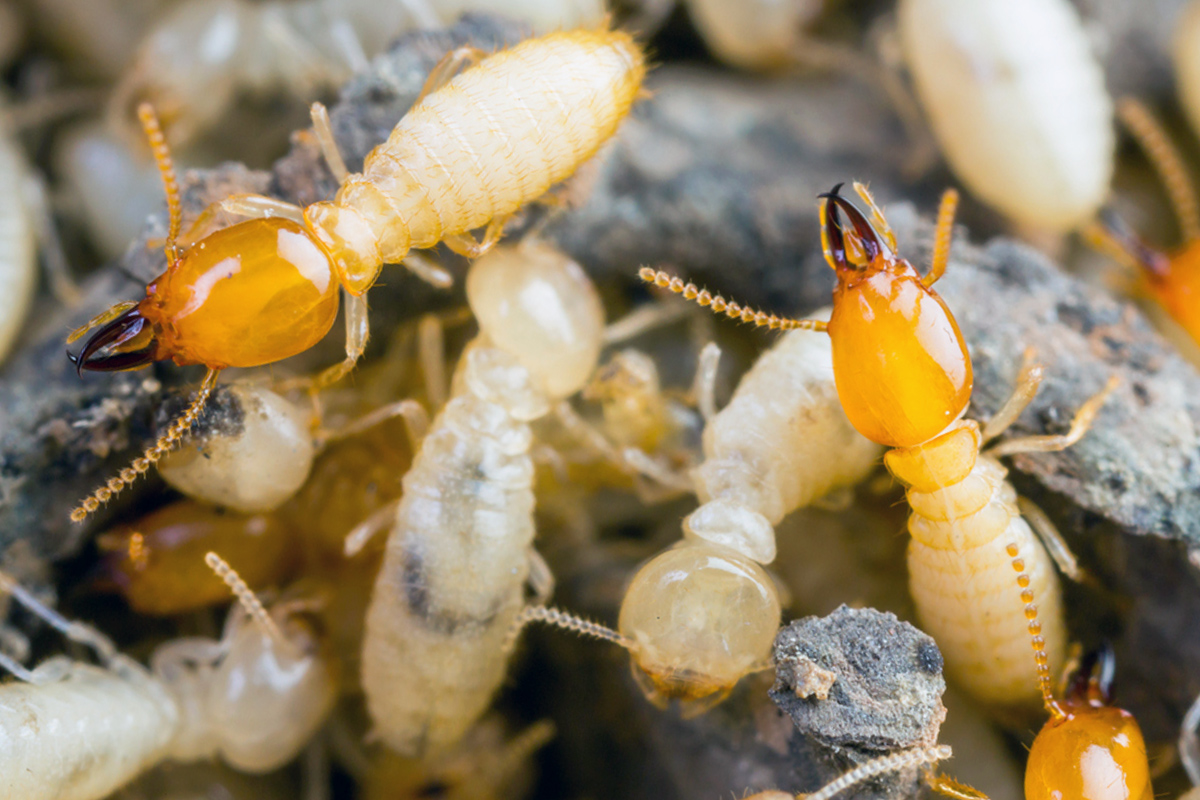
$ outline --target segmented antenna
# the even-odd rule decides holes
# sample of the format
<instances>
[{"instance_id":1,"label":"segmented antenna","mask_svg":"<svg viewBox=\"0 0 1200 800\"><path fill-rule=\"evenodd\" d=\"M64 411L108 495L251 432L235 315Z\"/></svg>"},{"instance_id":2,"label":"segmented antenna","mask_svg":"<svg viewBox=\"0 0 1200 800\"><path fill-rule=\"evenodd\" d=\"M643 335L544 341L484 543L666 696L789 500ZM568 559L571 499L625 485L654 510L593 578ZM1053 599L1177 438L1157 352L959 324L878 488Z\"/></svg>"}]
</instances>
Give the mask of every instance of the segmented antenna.
<instances>
[{"instance_id":1,"label":"segmented antenna","mask_svg":"<svg viewBox=\"0 0 1200 800\"><path fill-rule=\"evenodd\" d=\"M177 249L176 244L181 228L181 204L178 184L171 154L157 117L151 104L146 101L138 105L137 113L163 181L169 214L169 227L165 250L169 265L173 265L177 260Z\"/></svg>"},{"instance_id":2,"label":"segmented antenna","mask_svg":"<svg viewBox=\"0 0 1200 800\"><path fill-rule=\"evenodd\" d=\"M1117 102L1117 114L1145 152L1165 185L1180 226L1185 241L1190 242L1200 239L1200 215L1196 196L1178 151L1171 143L1159 122L1143 103L1131 97L1124 97Z\"/></svg>"},{"instance_id":3,"label":"segmented antenna","mask_svg":"<svg viewBox=\"0 0 1200 800\"><path fill-rule=\"evenodd\" d=\"M633 650L634 644L632 640L613 630L600 624L553 607L535 605L525 607L517 616L503 644L503 651L508 652L513 648L522 630L531 622L539 622L572 631L580 635L592 637L613 643L627 650Z\"/></svg>"},{"instance_id":4,"label":"segmented antenna","mask_svg":"<svg viewBox=\"0 0 1200 800\"><path fill-rule=\"evenodd\" d=\"M827 800L848 788L879 775L917 766L932 764L951 757L952 751L948 745L935 745L930 747L916 748L892 753L876 758L850 770L829 783L814 793L797 796L806 800Z\"/></svg>"},{"instance_id":5,"label":"segmented antenna","mask_svg":"<svg viewBox=\"0 0 1200 800\"><path fill-rule=\"evenodd\" d=\"M639 270L638 276L644 281L669 290L719 314L723 313L729 318L776 330L795 330L799 329L821 331L826 330L826 323L818 320L803 320L783 318L747 307L744 307L733 301L727 301L720 295L714 295L663 271L644 267Z\"/></svg>"},{"instance_id":6,"label":"segmented antenna","mask_svg":"<svg viewBox=\"0 0 1200 800\"><path fill-rule=\"evenodd\" d=\"M1053 696L1051 685L1052 681L1048 654L1045 649L1045 640L1041 633L1042 627L1038 617L1038 608L1035 602L1035 595L1031 587L1031 578L1025 570L1026 566L1024 559L1020 557L1019 545L1010 542L1006 547L1006 552L1012 560L1011 564L1017 575L1017 583L1021 590L1020 594L1021 600L1025 605L1024 613L1027 620L1039 687L1046 710L1054 717L1060 719L1064 718L1065 714Z\"/></svg>"},{"instance_id":7,"label":"segmented antenna","mask_svg":"<svg viewBox=\"0 0 1200 800\"><path fill-rule=\"evenodd\" d=\"M81 522L147 470L169 452L191 428L215 386L220 370L210 369L207 374L197 394L183 415L174 421L163 436L139 458L134 460L129 467L122 469L117 476L108 480L105 485L98 488L71 512L70 519L75 522Z\"/></svg>"},{"instance_id":8,"label":"segmented antenna","mask_svg":"<svg viewBox=\"0 0 1200 800\"><path fill-rule=\"evenodd\" d=\"M930 269L922 279L923 284L927 287L932 286L944 273L948 264L953 234L953 225L958 205L959 197L958 192L951 188L944 192L939 205L935 230L935 236Z\"/></svg>"},{"instance_id":9,"label":"segmented antenna","mask_svg":"<svg viewBox=\"0 0 1200 800\"><path fill-rule=\"evenodd\" d=\"M236 571L215 552L210 551L205 554L205 562L230 589L244 610L274 641L283 646L289 646L280 629L268 613L262 603Z\"/></svg>"}]
</instances>

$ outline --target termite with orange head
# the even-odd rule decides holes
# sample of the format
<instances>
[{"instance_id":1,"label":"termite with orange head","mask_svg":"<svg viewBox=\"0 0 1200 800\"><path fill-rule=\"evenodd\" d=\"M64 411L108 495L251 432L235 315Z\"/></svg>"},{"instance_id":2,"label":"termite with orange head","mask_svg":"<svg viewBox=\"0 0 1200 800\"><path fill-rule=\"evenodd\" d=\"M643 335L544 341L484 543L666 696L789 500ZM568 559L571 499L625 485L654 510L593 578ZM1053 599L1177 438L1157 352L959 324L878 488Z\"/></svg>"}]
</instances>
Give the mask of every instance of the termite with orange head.
<instances>
[{"instance_id":1,"label":"termite with orange head","mask_svg":"<svg viewBox=\"0 0 1200 800\"><path fill-rule=\"evenodd\" d=\"M974 696L994 706L1030 706L1037 696L1029 681L1025 653L1029 610L1014 604L1007 590L1009 562L1017 556L1027 565L1025 591L1041 603L1042 617L1036 624L1047 654L1039 666L1040 679L1049 682L1052 665L1062 663L1065 639L1059 583L1046 549L1034 536L1022 510L1064 568L1075 569L1067 551L1048 519L1030 504L1019 504L998 457L1009 453L1059 451L1079 440L1090 426L1113 383L1080 407L1067 434L1011 439L981 454L980 445L1004 432L1032 399L1043 374L1040 367L1026 364L1013 397L984 427L964 418L973 384L971 361L954 317L932 287L946 269L957 193L948 191L939 210L933 265L924 277L896 253L895 238L865 187L855 186L870 210L870 219L835 189L822 197L820 211L825 257L838 276L830 321L786 319L719 301L726 314L767 328L823 330L829 334L838 396L851 423L864 437L891 449L884 463L908 488L910 508L909 584L922 622L941 647L949 672ZM716 307L719 302L668 276L650 271L642 277Z\"/></svg>"},{"instance_id":2,"label":"termite with orange head","mask_svg":"<svg viewBox=\"0 0 1200 800\"><path fill-rule=\"evenodd\" d=\"M1101 212L1100 221L1087 226L1085 233L1093 244L1127 264L1133 265L1143 277L1145 288L1171 316L1196 342L1200 343L1200 206L1183 161L1160 124L1143 104L1127 96L1118 101L1118 116L1146 153L1167 189L1183 239L1183 244L1173 252L1164 253L1147 245L1114 213L1108 210Z\"/></svg>"},{"instance_id":3,"label":"termite with orange head","mask_svg":"<svg viewBox=\"0 0 1200 800\"><path fill-rule=\"evenodd\" d=\"M164 139L148 105L140 112L164 175L171 221L167 243L168 270L148 285L146 299L117 305L72 335L72 340L99 326L75 360L79 370L129 370L168 358L181 365L202 364L209 370L193 404L146 453L81 504L71 515L78 522L165 455L190 428L224 368L266 365L308 349L328 333L337 312L339 286L348 294L346 360L316 377L314 386L323 386L347 374L361 355L368 337L366 297L384 263L401 263L413 248L428 248L440 242L469 257L477 257L495 245L509 216L569 176L613 134L640 91L645 69L643 53L626 33L578 30L531 39L486 58L470 48L451 52L432 72L421 97L388 138L367 157L362 174L347 174L322 106L313 108L317 137L341 186L334 200L301 208L269 198L244 196L225 201L226 208L256 217L211 233L203 220L192 233L195 242L181 247L179 194ZM424 269L420 274L444 285L449 276ZM468 232L487 224L483 241L473 240ZM449 79L465 63L477 60L474 66Z\"/></svg>"},{"instance_id":4,"label":"termite with orange head","mask_svg":"<svg viewBox=\"0 0 1200 800\"><path fill-rule=\"evenodd\" d=\"M68 638L95 649L102 666L58 656L30 671L0 652L0 665L19 679L0 686L0 773L6 796L38 800L100 800L162 760L194 761L221 757L234 768L250 772L271 772L294 758L324 721L336 698L336 676L322 637L303 617L314 605L308 600L282 601L268 612L227 564L211 552L206 560L238 595L239 604L230 614L222 639L172 639L155 650L150 670L120 653L108 638L90 626L64 618L6 576L0 575L0 588Z\"/></svg>"}]
</instances>

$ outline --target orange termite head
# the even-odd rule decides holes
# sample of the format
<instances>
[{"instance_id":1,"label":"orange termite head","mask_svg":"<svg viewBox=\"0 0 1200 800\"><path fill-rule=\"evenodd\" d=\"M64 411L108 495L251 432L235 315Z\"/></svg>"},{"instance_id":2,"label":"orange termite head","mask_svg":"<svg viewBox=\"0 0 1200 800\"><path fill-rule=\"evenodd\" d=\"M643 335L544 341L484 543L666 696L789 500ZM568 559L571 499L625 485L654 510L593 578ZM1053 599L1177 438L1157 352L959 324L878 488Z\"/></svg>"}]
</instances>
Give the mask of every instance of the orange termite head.
<instances>
[{"instance_id":1,"label":"orange termite head","mask_svg":"<svg viewBox=\"0 0 1200 800\"><path fill-rule=\"evenodd\" d=\"M969 403L973 379L970 358L954 317L941 299L907 260L897 256L894 237L864 186L855 187L872 210L871 220L838 193L840 184L821 196L820 216L826 259L838 275L832 314L827 327L832 343L835 380L839 397L849 420L864 437L891 448L908 448L930 440L962 415ZM953 215L945 215L948 231Z\"/></svg>"},{"instance_id":2,"label":"orange termite head","mask_svg":"<svg viewBox=\"0 0 1200 800\"><path fill-rule=\"evenodd\" d=\"M1039 732L1030 749L1025 778L1025 800L1151 800L1153 796L1144 741L1139 726L1130 713L1110 705L1113 670L1112 648L1105 647L1084 661L1072 682L1062 706L1063 715L1052 717Z\"/></svg>"}]
</instances>

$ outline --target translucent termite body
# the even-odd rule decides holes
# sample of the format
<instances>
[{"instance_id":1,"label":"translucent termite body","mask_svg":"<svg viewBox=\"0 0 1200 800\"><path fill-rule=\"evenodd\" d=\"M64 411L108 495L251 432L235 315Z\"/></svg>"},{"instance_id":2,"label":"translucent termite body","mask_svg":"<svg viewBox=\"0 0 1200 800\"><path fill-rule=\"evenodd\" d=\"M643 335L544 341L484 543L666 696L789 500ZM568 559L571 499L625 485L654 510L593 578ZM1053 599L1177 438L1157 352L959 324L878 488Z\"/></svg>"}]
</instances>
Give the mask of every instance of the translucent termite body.
<instances>
[{"instance_id":1,"label":"translucent termite body","mask_svg":"<svg viewBox=\"0 0 1200 800\"><path fill-rule=\"evenodd\" d=\"M1090 47L1078 14L1067 0L901 0L898 9L900 35L906 63L935 134L952 169L973 194L1017 222L1034 228L1067 232L1091 218L1107 197L1113 166L1115 144L1111 101L1106 92L1103 72Z\"/></svg>"},{"instance_id":2,"label":"translucent termite body","mask_svg":"<svg viewBox=\"0 0 1200 800\"><path fill-rule=\"evenodd\" d=\"M265 365L308 349L327 334L337 313L339 286L348 292L346 359L314 379L320 388L350 372L366 345L368 330L365 294L385 262L400 262L412 248L430 247L441 241L468 256L479 257L499 239L506 218L568 176L615 132L640 90L645 68L642 52L626 33L578 30L531 39L486 58L447 82L447 77L465 62L481 56L475 51L454 51L433 72L423 95L383 143L367 156L362 174L347 175L322 106L313 109L317 135L342 185L334 200L301 208L268 198L245 196L225 202L255 218L209 233L213 218L207 215L190 234L195 243L183 250L178 243L180 219L177 185L163 136L151 109L144 105L140 112L164 176L171 213L167 271L148 285L145 300L117 305L72 335L73 339L100 325L75 360L80 370L129 370L168 358L181 365L203 364L209 371L194 404L145 455L82 503L71 516L78 522L167 453L188 430L224 368ZM483 242L474 241L466 232L488 224Z\"/></svg>"},{"instance_id":3,"label":"translucent termite body","mask_svg":"<svg viewBox=\"0 0 1200 800\"><path fill-rule=\"evenodd\" d=\"M33 219L25 202L26 162L18 143L8 129L4 107L0 104L0 363L7 356L21 330L37 284L37 268Z\"/></svg>"},{"instance_id":4,"label":"translucent termite body","mask_svg":"<svg viewBox=\"0 0 1200 800\"><path fill-rule=\"evenodd\" d=\"M684 541L643 565L631 580L622 604L618 629L632 644L634 673L649 697L659 703L675 697L685 702L689 713L699 712L725 697L740 678L768 663L780 616L780 601L773 579L759 566L775 560L775 526L785 515L838 489L858 483L878 462L880 447L861 436L850 424L838 403L829 338L820 332L792 330L758 359L742 378L730 402L706 424L703 434L704 460L691 473L701 505L684 520Z\"/></svg>"},{"instance_id":5,"label":"translucent termite body","mask_svg":"<svg viewBox=\"0 0 1200 800\"><path fill-rule=\"evenodd\" d=\"M376 737L406 756L439 751L455 743L483 713L505 676L508 638L525 603L525 585L530 581L541 595L549 591L543 569L531 574L534 493L530 422L550 412L555 402L579 391L595 369L605 324L598 295L580 267L545 245L524 244L521 248L497 250L472 264L467 280L467 295L482 332L462 356L449 401L434 420L407 474L366 620L361 676Z\"/></svg>"},{"instance_id":6,"label":"translucent termite body","mask_svg":"<svg viewBox=\"0 0 1200 800\"><path fill-rule=\"evenodd\" d=\"M101 667L57 656L30 672L4 656L4 665L21 679L0 686L0 784L6 796L37 800L99 800L163 760L193 761L220 757L240 771L269 772L292 760L321 724L336 698L336 682L319 637L298 615L312 605L306 601L281 602L269 613L219 558L209 555L209 563L234 587L243 606L232 610L222 640L180 639L163 644L153 654L151 671L119 653L106 637L87 626L64 619L5 577L5 588L28 609L71 638L94 647L105 664Z\"/></svg>"},{"instance_id":7,"label":"translucent termite body","mask_svg":"<svg viewBox=\"0 0 1200 800\"><path fill-rule=\"evenodd\" d=\"M1059 582L1049 555L1023 518L999 455L1065 449L1083 436L1114 383L1079 408L1068 434L1011 439L981 454L980 444L1004 432L1031 400L1041 379L1041 367L1026 365L1013 396L981 432L976 422L964 419L973 383L970 357L953 315L932 287L946 269L957 194L950 190L942 200L931 269L924 277L896 253L895 238L865 187L855 186L872 213L870 220L835 190L823 196L820 210L825 256L838 278L830 320L790 320L743 308L656 274L642 276L735 318L773 329L826 330L830 336L837 393L848 419L863 436L890 449L884 463L906 486L910 507L909 585L923 626L940 645L948 671L968 691L989 705L1028 709L1038 697L1028 675L1027 638L1033 626L1043 646L1038 676L1046 681L1065 651L1065 636ZM1070 558L1051 524L1035 507L1023 508L1064 563ZM1010 562L1021 561L1025 609L1012 601ZM1042 610L1040 621L1029 619L1035 595Z\"/></svg>"},{"instance_id":8,"label":"translucent termite body","mask_svg":"<svg viewBox=\"0 0 1200 800\"><path fill-rule=\"evenodd\" d=\"M263 386L243 384L229 387L231 413L225 424L203 436L194 436L186 446L170 453L159 464L160 474L169 485L194 499L248 513L267 511L277 508L298 491L309 475L315 452L310 426L311 408L295 404Z\"/></svg>"},{"instance_id":9,"label":"translucent termite body","mask_svg":"<svg viewBox=\"0 0 1200 800\"><path fill-rule=\"evenodd\" d=\"M687 0L689 15L711 49L723 60L738 67L757 70L779 69L796 63L799 40L804 30L825 8L825 0L753 0L749 2L738 2L734 0Z\"/></svg>"},{"instance_id":10,"label":"translucent termite body","mask_svg":"<svg viewBox=\"0 0 1200 800\"><path fill-rule=\"evenodd\" d=\"M605 11L601 0L499 2L486 0L408 0L381 4L372 0L301 0L297 2L230 0L188 0L171 9L144 34L108 105L109 119L123 125L137 122L128 116L139 102L151 102L160 112L172 140L181 145L218 124L241 94L265 95L281 89L307 102L320 91L336 88L398 36L408 31L451 24L467 11L500 12L530 25L535 33L602 25Z\"/></svg>"}]
</instances>

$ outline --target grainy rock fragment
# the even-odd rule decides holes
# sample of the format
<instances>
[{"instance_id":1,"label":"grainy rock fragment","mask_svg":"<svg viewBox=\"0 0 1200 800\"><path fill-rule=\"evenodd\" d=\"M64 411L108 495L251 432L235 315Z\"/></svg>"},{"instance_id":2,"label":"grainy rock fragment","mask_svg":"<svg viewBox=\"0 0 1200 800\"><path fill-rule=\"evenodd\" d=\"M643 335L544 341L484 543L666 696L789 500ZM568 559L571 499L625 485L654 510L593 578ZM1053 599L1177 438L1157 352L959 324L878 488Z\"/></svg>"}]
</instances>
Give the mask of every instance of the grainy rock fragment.
<instances>
[{"instance_id":1,"label":"grainy rock fragment","mask_svg":"<svg viewBox=\"0 0 1200 800\"><path fill-rule=\"evenodd\" d=\"M942 656L932 638L889 613L842 606L826 617L807 617L780 630L775 643L776 681L770 696L792 719L801 733L828 747L845 752L858 763L883 751L935 744L946 711L940 700L946 684L942 675ZM827 698L801 696L797 691L797 681L803 679L813 664L836 675Z\"/></svg>"}]
</instances>

